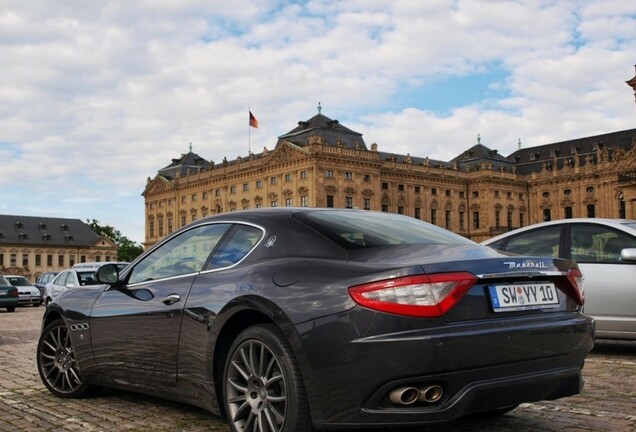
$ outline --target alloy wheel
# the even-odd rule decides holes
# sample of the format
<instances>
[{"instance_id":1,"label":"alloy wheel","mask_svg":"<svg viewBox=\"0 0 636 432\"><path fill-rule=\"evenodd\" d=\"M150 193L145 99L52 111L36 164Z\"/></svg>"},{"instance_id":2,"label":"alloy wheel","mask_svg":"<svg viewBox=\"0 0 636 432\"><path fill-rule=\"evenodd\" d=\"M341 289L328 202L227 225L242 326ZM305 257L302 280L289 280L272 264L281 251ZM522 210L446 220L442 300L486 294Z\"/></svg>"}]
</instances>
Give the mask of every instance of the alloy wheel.
<instances>
[{"instance_id":1,"label":"alloy wheel","mask_svg":"<svg viewBox=\"0 0 636 432\"><path fill-rule=\"evenodd\" d=\"M287 406L287 396L285 388L285 379L278 359L267 345L261 341L252 339L245 341L236 348L231 357L226 378L227 398L229 413L229 419L237 430L261 432L270 432L281 431L284 423Z\"/></svg>"},{"instance_id":2,"label":"alloy wheel","mask_svg":"<svg viewBox=\"0 0 636 432\"><path fill-rule=\"evenodd\" d=\"M38 358L41 375L51 389L61 394L70 394L77 391L82 385L82 380L81 380L75 358L75 354L71 342L68 330L64 324L60 324L46 329L39 346Z\"/></svg>"}]
</instances>

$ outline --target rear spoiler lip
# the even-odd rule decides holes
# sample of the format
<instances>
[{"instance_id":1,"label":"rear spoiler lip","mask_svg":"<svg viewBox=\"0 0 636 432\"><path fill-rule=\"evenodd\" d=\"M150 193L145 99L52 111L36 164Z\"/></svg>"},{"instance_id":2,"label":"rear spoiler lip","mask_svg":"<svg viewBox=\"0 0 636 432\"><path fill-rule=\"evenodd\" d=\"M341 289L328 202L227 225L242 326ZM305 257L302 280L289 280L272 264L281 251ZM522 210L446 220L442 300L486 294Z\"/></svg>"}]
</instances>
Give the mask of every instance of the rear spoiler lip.
<instances>
[{"instance_id":1,"label":"rear spoiler lip","mask_svg":"<svg viewBox=\"0 0 636 432\"><path fill-rule=\"evenodd\" d=\"M511 272L489 273L475 275L480 279L495 279L499 278L522 277L531 278L554 277L558 277L567 276L567 272L561 271L536 271L530 272L526 271L520 272L516 272Z\"/></svg>"}]
</instances>

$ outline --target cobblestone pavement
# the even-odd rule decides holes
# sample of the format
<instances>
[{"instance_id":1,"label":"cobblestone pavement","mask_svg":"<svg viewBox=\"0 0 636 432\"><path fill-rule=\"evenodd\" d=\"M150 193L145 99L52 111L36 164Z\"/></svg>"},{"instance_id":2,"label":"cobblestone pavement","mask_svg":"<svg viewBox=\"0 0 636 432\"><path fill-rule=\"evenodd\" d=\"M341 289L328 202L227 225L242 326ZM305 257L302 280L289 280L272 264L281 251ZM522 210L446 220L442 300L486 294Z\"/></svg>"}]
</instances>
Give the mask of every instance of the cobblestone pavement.
<instances>
[{"instance_id":1,"label":"cobblestone pavement","mask_svg":"<svg viewBox=\"0 0 636 432\"><path fill-rule=\"evenodd\" d=\"M44 387L36 371L35 350L44 308L26 307L11 313L0 310L0 431L150 431L154 432L173 431L229 431L224 421L198 408L122 391L104 390L94 397L80 400L54 398ZM524 404L510 413L496 419L463 419L450 424L416 428L408 431L437 432L502 431L562 432L605 431L636 432L636 342L618 342L600 341L587 360L584 372L586 387L581 395L555 401Z\"/></svg>"}]
</instances>

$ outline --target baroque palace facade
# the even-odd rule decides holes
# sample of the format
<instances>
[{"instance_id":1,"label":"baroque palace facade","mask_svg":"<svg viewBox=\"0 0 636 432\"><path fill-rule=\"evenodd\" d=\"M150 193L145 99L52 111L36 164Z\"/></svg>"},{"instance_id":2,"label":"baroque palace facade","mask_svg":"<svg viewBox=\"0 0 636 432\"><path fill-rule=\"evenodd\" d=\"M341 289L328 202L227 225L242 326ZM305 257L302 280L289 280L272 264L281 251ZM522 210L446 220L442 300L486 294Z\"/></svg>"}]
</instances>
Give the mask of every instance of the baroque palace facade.
<instances>
[{"instance_id":1,"label":"baroque palace facade","mask_svg":"<svg viewBox=\"0 0 636 432\"><path fill-rule=\"evenodd\" d=\"M477 143L450 161L442 161L381 151L376 143L366 146L362 135L321 114L319 110L318 114L280 137L273 149L219 163L207 160L190 151L158 171L156 177L148 179L143 195L145 199L145 246L150 246L182 226L209 215L262 207L293 206L353 208L399 213L430 222L476 241L481 241L508 230L547 220L580 217L636 218L636 129L622 131L518 150L506 157L482 144L478 138Z\"/></svg>"},{"instance_id":2,"label":"baroque palace facade","mask_svg":"<svg viewBox=\"0 0 636 432\"><path fill-rule=\"evenodd\" d=\"M48 217L8 215L0 215L0 274L11 274L22 275L34 282L43 272L58 271L71 267L76 263L99 261L103 262L117 259L117 246L110 239L97 235L89 225L78 219L54 218Z\"/></svg>"}]
</instances>

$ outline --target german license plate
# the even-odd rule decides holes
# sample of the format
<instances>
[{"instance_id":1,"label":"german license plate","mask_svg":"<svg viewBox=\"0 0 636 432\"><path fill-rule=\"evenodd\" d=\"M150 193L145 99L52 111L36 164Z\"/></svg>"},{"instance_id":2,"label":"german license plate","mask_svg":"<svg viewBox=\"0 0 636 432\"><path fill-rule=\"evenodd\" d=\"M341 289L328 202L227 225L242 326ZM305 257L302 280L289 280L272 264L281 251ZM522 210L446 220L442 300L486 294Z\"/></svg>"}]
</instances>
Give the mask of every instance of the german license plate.
<instances>
[{"instance_id":1,"label":"german license plate","mask_svg":"<svg viewBox=\"0 0 636 432\"><path fill-rule=\"evenodd\" d=\"M0 295L2 296L7 295L8 291L6 290L0 290Z\"/></svg>"},{"instance_id":2,"label":"german license plate","mask_svg":"<svg viewBox=\"0 0 636 432\"><path fill-rule=\"evenodd\" d=\"M496 312L537 309L550 308L557 306L559 302L557 290L553 283L534 283L530 284L513 284L489 285L490 296L493 309Z\"/></svg>"}]
</instances>

